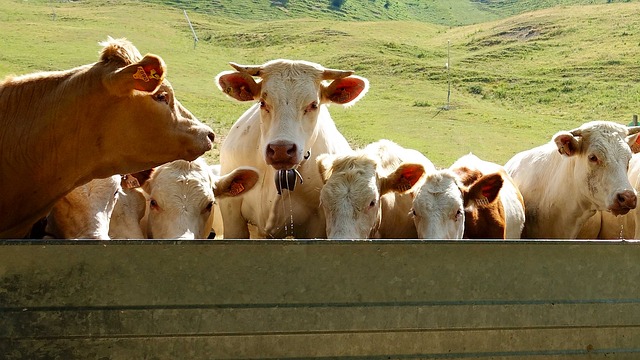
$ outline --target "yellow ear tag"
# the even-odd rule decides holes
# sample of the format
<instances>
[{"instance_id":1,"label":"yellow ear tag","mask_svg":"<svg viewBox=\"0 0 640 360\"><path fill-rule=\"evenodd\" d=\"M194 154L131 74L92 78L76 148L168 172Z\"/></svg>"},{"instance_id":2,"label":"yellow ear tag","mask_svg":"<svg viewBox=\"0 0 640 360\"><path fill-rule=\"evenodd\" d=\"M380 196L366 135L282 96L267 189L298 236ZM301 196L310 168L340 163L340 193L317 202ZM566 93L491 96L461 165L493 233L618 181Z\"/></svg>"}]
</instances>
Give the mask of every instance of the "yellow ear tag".
<instances>
[{"instance_id":1,"label":"yellow ear tag","mask_svg":"<svg viewBox=\"0 0 640 360\"><path fill-rule=\"evenodd\" d=\"M234 182L231 186L229 190L229 193L231 196L235 196L243 192L245 188L243 185L244 184Z\"/></svg>"},{"instance_id":2,"label":"yellow ear tag","mask_svg":"<svg viewBox=\"0 0 640 360\"><path fill-rule=\"evenodd\" d=\"M161 76L157 73L155 69L152 69L151 68L149 77L154 79L159 80L161 79Z\"/></svg>"},{"instance_id":3,"label":"yellow ear tag","mask_svg":"<svg viewBox=\"0 0 640 360\"><path fill-rule=\"evenodd\" d=\"M143 82L148 82L149 80L149 78L146 73L143 67L142 66L138 66L137 71L133 76L134 79L139 79L145 81Z\"/></svg>"}]
</instances>

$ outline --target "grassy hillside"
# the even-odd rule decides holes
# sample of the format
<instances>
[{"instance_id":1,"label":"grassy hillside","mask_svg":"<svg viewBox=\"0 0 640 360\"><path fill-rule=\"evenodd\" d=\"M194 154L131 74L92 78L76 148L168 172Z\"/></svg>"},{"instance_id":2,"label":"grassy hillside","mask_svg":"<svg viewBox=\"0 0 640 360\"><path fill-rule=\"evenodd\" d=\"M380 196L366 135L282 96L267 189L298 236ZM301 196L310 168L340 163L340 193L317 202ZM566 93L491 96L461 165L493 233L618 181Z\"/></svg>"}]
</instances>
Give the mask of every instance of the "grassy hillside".
<instances>
[{"instance_id":1,"label":"grassy hillside","mask_svg":"<svg viewBox=\"0 0 640 360\"><path fill-rule=\"evenodd\" d=\"M438 165L447 166L461 155L471 151L486 159L503 163L515 153L547 141L558 130L568 130L592 119L607 119L626 124L638 109L639 94L640 3L624 3L552 8L485 23L454 28L415 21L364 21L352 22L305 18L267 21L252 21L218 17L194 11L188 13L201 41L195 47L182 10L162 5L118 0L67 2L0 0L0 26L3 34L0 55L0 76L40 70L62 69L95 61L99 50L98 42L109 36L130 38L142 52L153 52L163 57L169 66L168 77L175 87L179 99L202 120L212 126L221 139L238 116L250 106L226 98L212 83L217 73L230 69L227 62L258 64L276 58L306 59L334 68L351 69L370 80L372 89L359 103L348 109L334 106L331 110L338 127L355 147L384 137L422 151ZM451 110L441 110L446 103L448 73L451 80ZM450 44L450 74L445 68L448 40ZM215 161L218 152L215 148L208 156ZM490 0L484 6L494 6Z\"/></svg>"},{"instance_id":2,"label":"grassy hillside","mask_svg":"<svg viewBox=\"0 0 640 360\"><path fill-rule=\"evenodd\" d=\"M270 20L280 20L298 18L312 18L330 20L363 21L396 20L411 20L451 26L474 24L511 16L522 13L561 5L600 4L610 1L617 2L626 2L630 0L264 0L260 1L238 0L146 0L158 4L165 4L184 10L196 11L210 15L235 19Z\"/></svg>"}]
</instances>

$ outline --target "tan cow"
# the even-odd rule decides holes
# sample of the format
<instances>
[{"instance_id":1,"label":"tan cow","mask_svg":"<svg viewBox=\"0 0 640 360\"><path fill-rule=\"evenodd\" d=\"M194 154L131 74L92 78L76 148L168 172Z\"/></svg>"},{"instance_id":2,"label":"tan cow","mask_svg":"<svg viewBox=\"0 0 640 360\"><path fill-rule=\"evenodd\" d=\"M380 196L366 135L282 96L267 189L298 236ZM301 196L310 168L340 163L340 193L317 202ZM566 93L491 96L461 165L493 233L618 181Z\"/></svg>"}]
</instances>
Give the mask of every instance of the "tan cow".
<instances>
[{"instance_id":1,"label":"tan cow","mask_svg":"<svg viewBox=\"0 0 640 360\"><path fill-rule=\"evenodd\" d=\"M237 71L222 72L217 76L216 83L225 94L239 101L250 101L254 104L235 122L224 141L220 151L221 172L223 176L239 166L247 165L257 168L262 178L256 189L245 196L221 199L220 206L223 217L225 238L250 238L249 225L255 226L257 236L265 238L282 238L292 236L298 238L326 238L324 214L319 206L319 194L322 182L315 163L316 156L323 153L343 153L351 150L347 141L337 129L329 113L327 104L352 105L368 91L368 81L348 71L326 69L320 65L304 61L275 60L259 66L245 66L231 64ZM279 196L275 181L284 178L290 181ZM283 172L294 177L280 176ZM278 184L287 185L284 180Z\"/></svg>"},{"instance_id":2,"label":"tan cow","mask_svg":"<svg viewBox=\"0 0 640 360\"><path fill-rule=\"evenodd\" d=\"M171 84L165 79L166 65L160 57L150 54L143 57L131 43L123 39L108 39L103 46L98 62L63 71L45 72L7 78L0 83L0 187L2 194L0 201L0 238L25 237L33 223L47 214L57 200L73 189L94 179L144 170L175 159L193 160L210 149L214 135L211 129L201 123L176 100Z\"/></svg>"},{"instance_id":3,"label":"tan cow","mask_svg":"<svg viewBox=\"0 0 640 360\"><path fill-rule=\"evenodd\" d=\"M434 172L435 168L431 161L416 150L404 148L389 140L381 140L352 153L341 155L323 154L317 157L318 168L324 183L320 196L326 219L327 237L333 239L382 238L416 238L417 234L410 212L412 205L411 188L422 179L424 174Z\"/></svg>"}]
</instances>

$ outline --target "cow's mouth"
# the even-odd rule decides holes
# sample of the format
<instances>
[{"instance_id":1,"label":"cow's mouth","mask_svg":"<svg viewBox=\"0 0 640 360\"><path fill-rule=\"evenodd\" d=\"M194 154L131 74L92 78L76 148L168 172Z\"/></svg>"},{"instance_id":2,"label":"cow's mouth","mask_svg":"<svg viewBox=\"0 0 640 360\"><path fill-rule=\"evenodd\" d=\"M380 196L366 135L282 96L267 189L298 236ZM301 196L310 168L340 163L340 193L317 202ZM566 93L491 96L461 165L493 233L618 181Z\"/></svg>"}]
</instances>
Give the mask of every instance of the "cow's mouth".
<instances>
[{"instance_id":1,"label":"cow's mouth","mask_svg":"<svg viewBox=\"0 0 640 360\"><path fill-rule=\"evenodd\" d=\"M281 171L289 171L294 169L298 164L289 162L271 162L267 164L270 165L278 172Z\"/></svg>"}]
</instances>

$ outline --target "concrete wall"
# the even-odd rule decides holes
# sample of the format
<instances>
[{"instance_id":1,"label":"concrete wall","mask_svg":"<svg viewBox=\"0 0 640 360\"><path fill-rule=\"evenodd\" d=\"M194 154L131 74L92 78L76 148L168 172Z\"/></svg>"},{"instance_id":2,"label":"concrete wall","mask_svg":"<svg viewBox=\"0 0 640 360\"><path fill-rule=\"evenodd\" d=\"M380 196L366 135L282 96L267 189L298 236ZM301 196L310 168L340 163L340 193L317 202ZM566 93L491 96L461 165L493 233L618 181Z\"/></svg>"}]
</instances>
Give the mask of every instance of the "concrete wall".
<instances>
[{"instance_id":1,"label":"concrete wall","mask_svg":"<svg viewBox=\"0 0 640 360\"><path fill-rule=\"evenodd\" d=\"M217 241L152 241L0 242L0 359L14 359L310 359L640 359L640 244L627 242L403 241Z\"/></svg>"}]
</instances>

